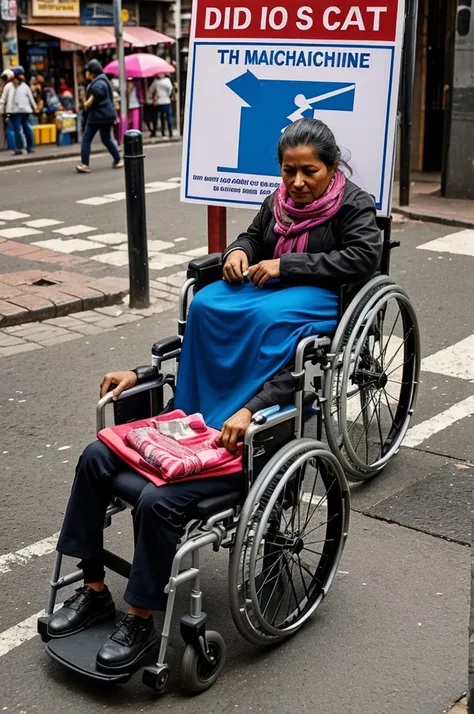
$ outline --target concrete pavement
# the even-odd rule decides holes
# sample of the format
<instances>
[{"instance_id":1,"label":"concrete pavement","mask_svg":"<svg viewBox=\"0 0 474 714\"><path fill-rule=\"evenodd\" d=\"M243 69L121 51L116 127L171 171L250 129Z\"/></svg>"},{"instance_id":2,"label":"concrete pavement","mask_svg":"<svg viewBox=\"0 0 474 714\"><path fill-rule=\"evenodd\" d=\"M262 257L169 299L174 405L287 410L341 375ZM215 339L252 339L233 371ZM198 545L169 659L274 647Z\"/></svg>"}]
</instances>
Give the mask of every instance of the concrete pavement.
<instances>
[{"instance_id":1,"label":"concrete pavement","mask_svg":"<svg viewBox=\"0 0 474 714\"><path fill-rule=\"evenodd\" d=\"M226 553L206 553L203 559L205 604L211 623L226 639L230 654L224 674L214 688L197 699L183 697L175 675L170 694L158 702L138 679L111 691L68 676L46 658L34 630L35 617L44 604L55 537L61 523L75 463L86 443L94 438L94 409L99 381L106 371L148 363L153 340L176 332L176 309L170 296L170 309L89 334L23 354L0 357L1 472L3 496L0 506L0 708L43 714L64 712L150 710L159 706L170 712L248 712L390 714L441 714L462 697L468 686L467 669L471 519L473 458L470 408L474 414L474 379L469 358L472 336L472 255L453 252L463 244L459 230L404 220L393 227L402 244L392 255L392 275L409 293L419 315L423 345L422 385L415 422L399 455L377 480L352 487L353 518L348 543L335 584L314 620L282 648L261 652L247 645L233 629L226 604ZM95 172L86 177L74 176L72 161L8 169L8 201L16 211L24 209L34 218L62 220L62 225L88 225L95 236L123 233L124 201L96 201L121 191L119 181L105 157L94 162ZM177 190L161 188L180 173L178 146L147 151L146 177L158 190L147 195L149 239L167 244L156 249L151 277L172 297L190 254L205 249L205 209L179 204ZM125 277L127 270L110 242L92 248L84 231L71 254L84 257L111 275ZM131 555L132 537L128 514L121 514L105 535L126 558ZM235 235L251 221L251 212L233 210L229 212L229 236ZM183 647L175 622L171 652L172 664L178 669ZM114 574L107 579L119 603L125 584ZM43 231L42 235L20 238L20 242L57 240L52 232ZM436 246L441 237L452 252L439 252ZM26 210L19 191L24 190L30 196ZM60 328L75 333L73 324ZM180 611L187 605L182 593Z\"/></svg>"}]
</instances>

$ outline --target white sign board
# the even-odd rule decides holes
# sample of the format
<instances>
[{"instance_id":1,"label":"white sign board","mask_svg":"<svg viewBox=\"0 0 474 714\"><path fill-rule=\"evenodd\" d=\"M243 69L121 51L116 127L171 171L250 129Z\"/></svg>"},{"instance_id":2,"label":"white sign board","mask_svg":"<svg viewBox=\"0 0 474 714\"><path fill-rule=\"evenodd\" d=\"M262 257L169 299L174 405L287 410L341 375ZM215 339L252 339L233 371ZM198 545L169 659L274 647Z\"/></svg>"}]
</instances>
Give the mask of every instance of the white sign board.
<instances>
[{"instance_id":1,"label":"white sign board","mask_svg":"<svg viewBox=\"0 0 474 714\"><path fill-rule=\"evenodd\" d=\"M188 72L181 196L182 201L222 205L256 207L281 183L276 148L279 137L286 126L300 118L311 116L321 119L332 129L343 154L353 171L353 181L373 195L380 215L390 214L399 81L404 20L404 0L341 0L336 4L323 0L309 6L285 0L277 5L266 0L194 0Z\"/></svg>"}]
</instances>

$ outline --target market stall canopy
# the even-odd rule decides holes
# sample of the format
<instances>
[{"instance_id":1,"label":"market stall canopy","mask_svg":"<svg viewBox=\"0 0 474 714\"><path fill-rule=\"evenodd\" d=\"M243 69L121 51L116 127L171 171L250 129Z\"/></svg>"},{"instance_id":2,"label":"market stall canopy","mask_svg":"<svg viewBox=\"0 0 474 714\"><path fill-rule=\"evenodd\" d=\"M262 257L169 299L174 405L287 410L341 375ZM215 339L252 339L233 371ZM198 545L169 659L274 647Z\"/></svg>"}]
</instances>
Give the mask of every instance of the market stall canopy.
<instances>
[{"instance_id":1,"label":"market stall canopy","mask_svg":"<svg viewBox=\"0 0 474 714\"><path fill-rule=\"evenodd\" d=\"M175 67L156 55L145 53L137 53L125 56L125 72L127 78L141 78L152 77L160 73L167 74L175 72ZM119 76L118 60L114 60L104 67L104 73Z\"/></svg>"},{"instance_id":2,"label":"market stall canopy","mask_svg":"<svg viewBox=\"0 0 474 714\"><path fill-rule=\"evenodd\" d=\"M69 50L104 49L115 46L115 40L114 27L108 26L54 25L27 25L26 29L41 33L61 40L61 48L65 51ZM174 43L173 39L163 34L145 27L127 27L123 29L124 45L137 48L164 43L169 44Z\"/></svg>"}]
</instances>

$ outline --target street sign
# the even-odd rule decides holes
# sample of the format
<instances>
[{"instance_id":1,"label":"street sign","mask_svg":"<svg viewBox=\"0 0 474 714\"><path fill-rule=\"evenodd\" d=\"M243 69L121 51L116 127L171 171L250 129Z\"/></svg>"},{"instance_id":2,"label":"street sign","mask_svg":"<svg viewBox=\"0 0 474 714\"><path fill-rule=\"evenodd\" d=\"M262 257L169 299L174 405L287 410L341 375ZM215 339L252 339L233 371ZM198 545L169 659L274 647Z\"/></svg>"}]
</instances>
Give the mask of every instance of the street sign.
<instances>
[{"instance_id":1,"label":"street sign","mask_svg":"<svg viewBox=\"0 0 474 714\"><path fill-rule=\"evenodd\" d=\"M199 0L194 0L189 58L181 196L182 201L231 206L257 207L280 183L276 146L282 131L299 118L315 116L328 124L353 172L353 181L373 195L380 215L390 214L400 66L404 21L404 0L340 0L336 5L327 0L305 5L289 0Z\"/></svg>"}]
</instances>

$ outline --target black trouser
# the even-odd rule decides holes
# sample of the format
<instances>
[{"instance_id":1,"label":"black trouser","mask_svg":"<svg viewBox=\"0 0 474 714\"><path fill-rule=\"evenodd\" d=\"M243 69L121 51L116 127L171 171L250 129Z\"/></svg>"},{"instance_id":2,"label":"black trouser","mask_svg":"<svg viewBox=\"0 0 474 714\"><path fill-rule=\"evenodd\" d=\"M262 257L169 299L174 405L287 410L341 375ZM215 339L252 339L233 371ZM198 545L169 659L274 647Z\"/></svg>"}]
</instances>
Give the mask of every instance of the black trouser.
<instances>
[{"instance_id":1,"label":"black trouser","mask_svg":"<svg viewBox=\"0 0 474 714\"><path fill-rule=\"evenodd\" d=\"M152 132L152 136L156 135L158 123L158 119L160 119L161 129L161 133L164 138L165 134L165 125L167 126L169 137L172 138L172 111L171 104L167 104L165 105L160 105L152 106L150 116L151 116Z\"/></svg>"},{"instance_id":2,"label":"black trouser","mask_svg":"<svg viewBox=\"0 0 474 714\"><path fill-rule=\"evenodd\" d=\"M192 516L197 503L207 497L222 495L240 488L241 474L174 483L158 487L143 478L144 487L132 512L134 529L135 551L129 580L124 596L125 601L135 607L153 610L165 610L166 598L163 591L168 581L179 538L186 524ZM101 441L95 441L87 446L79 460L57 548L61 554L83 559L79 566L84 570L85 583L103 580L104 572L101 557L103 545L103 529L106 510L112 495L112 479L118 473L133 470Z\"/></svg>"}]
</instances>

